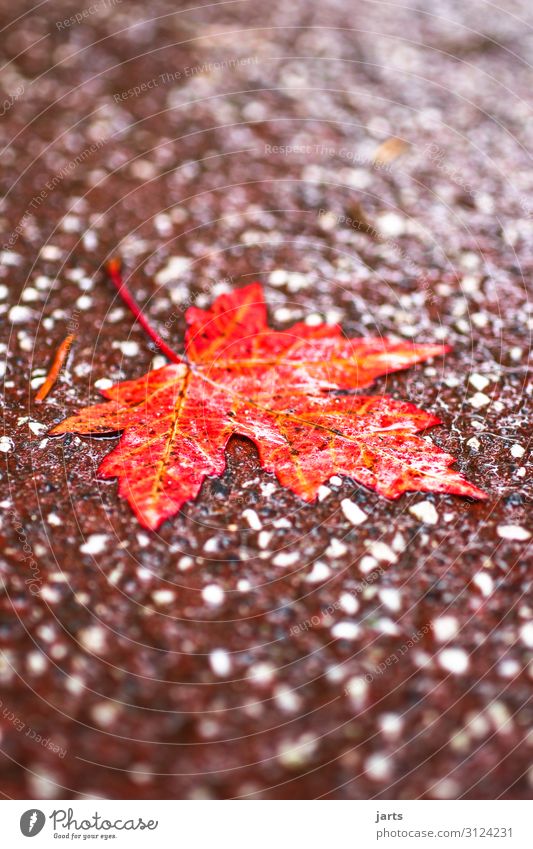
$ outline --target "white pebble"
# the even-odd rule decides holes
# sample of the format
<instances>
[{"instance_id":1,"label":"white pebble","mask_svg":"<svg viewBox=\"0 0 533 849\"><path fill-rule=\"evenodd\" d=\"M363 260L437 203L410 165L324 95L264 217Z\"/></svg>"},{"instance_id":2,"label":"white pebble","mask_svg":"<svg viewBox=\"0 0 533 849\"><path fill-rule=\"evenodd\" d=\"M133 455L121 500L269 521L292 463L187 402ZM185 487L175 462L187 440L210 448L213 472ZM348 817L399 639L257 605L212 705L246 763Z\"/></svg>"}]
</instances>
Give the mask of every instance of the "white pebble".
<instances>
[{"instance_id":1,"label":"white pebble","mask_svg":"<svg viewBox=\"0 0 533 849\"><path fill-rule=\"evenodd\" d=\"M274 700L278 708L288 713L295 713L301 708L301 700L297 693L289 688L288 686L282 684L275 689Z\"/></svg>"},{"instance_id":2,"label":"white pebble","mask_svg":"<svg viewBox=\"0 0 533 849\"><path fill-rule=\"evenodd\" d=\"M15 447L14 441L9 437L3 435L0 439L0 452L7 453L13 451Z\"/></svg>"},{"instance_id":3,"label":"white pebble","mask_svg":"<svg viewBox=\"0 0 533 849\"><path fill-rule=\"evenodd\" d=\"M321 502L325 500L330 494L331 496L331 491L328 486L321 485L318 490L318 498L319 502Z\"/></svg>"},{"instance_id":4,"label":"white pebble","mask_svg":"<svg viewBox=\"0 0 533 849\"><path fill-rule=\"evenodd\" d=\"M124 317L125 313L124 308L118 307L113 309L109 312L107 316L107 320L111 323L115 323L119 321Z\"/></svg>"},{"instance_id":5,"label":"white pebble","mask_svg":"<svg viewBox=\"0 0 533 849\"><path fill-rule=\"evenodd\" d=\"M347 614L352 615L356 613L359 608L359 603L353 594L348 592L341 593L339 600L339 605L342 610Z\"/></svg>"},{"instance_id":6,"label":"white pebble","mask_svg":"<svg viewBox=\"0 0 533 849\"><path fill-rule=\"evenodd\" d=\"M223 589L219 586L215 584L208 584L202 591L202 596L205 602L213 606L217 606L223 603L225 594Z\"/></svg>"},{"instance_id":7,"label":"white pebble","mask_svg":"<svg viewBox=\"0 0 533 849\"><path fill-rule=\"evenodd\" d=\"M325 555L330 558L333 559L343 556L347 551L347 546L341 541L335 538L333 538L325 552Z\"/></svg>"},{"instance_id":8,"label":"white pebble","mask_svg":"<svg viewBox=\"0 0 533 849\"><path fill-rule=\"evenodd\" d=\"M45 584L41 591L41 597L47 602L51 604L58 603L61 599L61 595L58 590Z\"/></svg>"},{"instance_id":9,"label":"white pebble","mask_svg":"<svg viewBox=\"0 0 533 849\"><path fill-rule=\"evenodd\" d=\"M272 537L272 532L266 531L264 530L259 533L258 538L258 544L259 548L263 549L267 549L269 544Z\"/></svg>"},{"instance_id":10,"label":"white pebble","mask_svg":"<svg viewBox=\"0 0 533 849\"><path fill-rule=\"evenodd\" d=\"M432 625L435 638L440 642L446 642L457 635L458 631L458 620L454 617L449 615L445 615L434 619Z\"/></svg>"},{"instance_id":11,"label":"white pebble","mask_svg":"<svg viewBox=\"0 0 533 849\"><path fill-rule=\"evenodd\" d=\"M287 285L290 292L296 292L309 286L309 280L307 276L299 272L290 272L287 277Z\"/></svg>"},{"instance_id":12,"label":"white pebble","mask_svg":"<svg viewBox=\"0 0 533 849\"><path fill-rule=\"evenodd\" d=\"M358 505L349 499L346 498L341 501L341 507L345 516L351 524L356 525L362 524L368 517L364 511L360 509Z\"/></svg>"},{"instance_id":13,"label":"white pebble","mask_svg":"<svg viewBox=\"0 0 533 849\"><path fill-rule=\"evenodd\" d=\"M497 528L497 532L500 537L504 539L522 541L529 539L531 535L529 531L522 527L517 525L499 525Z\"/></svg>"},{"instance_id":14,"label":"white pebble","mask_svg":"<svg viewBox=\"0 0 533 849\"><path fill-rule=\"evenodd\" d=\"M79 309L83 310L87 310L91 307L93 303L93 299L89 296L83 293L76 301L76 305Z\"/></svg>"},{"instance_id":15,"label":"white pebble","mask_svg":"<svg viewBox=\"0 0 533 849\"><path fill-rule=\"evenodd\" d=\"M477 392L468 399L468 403L476 409L479 409L491 403L491 399L487 395L481 392Z\"/></svg>"},{"instance_id":16,"label":"white pebble","mask_svg":"<svg viewBox=\"0 0 533 849\"><path fill-rule=\"evenodd\" d=\"M401 608L401 594L397 589L391 588L384 588L379 591L378 595L381 602L393 612L399 612Z\"/></svg>"},{"instance_id":17,"label":"white pebble","mask_svg":"<svg viewBox=\"0 0 533 849\"><path fill-rule=\"evenodd\" d=\"M264 662L262 663L258 663L251 667L248 671L247 677L255 684L259 686L267 686L273 680L275 673L275 668L269 663Z\"/></svg>"},{"instance_id":18,"label":"white pebble","mask_svg":"<svg viewBox=\"0 0 533 849\"><path fill-rule=\"evenodd\" d=\"M363 676L356 676L349 679L346 684L346 693L356 708L360 708L364 706L367 697L368 689L368 683Z\"/></svg>"},{"instance_id":19,"label":"white pebble","mask_svg":"<svg viewBox=\"0 0 533 849\"><path fill-rule=\"evenodd\" d=\"M359 565L360 570L363 574L367 574L375 569L378 565L377 561L373 556L367 555L361 558Z\"/></svg>"},{"instance_id":20,"label":"white pebble","mask_svg":"<svg viewBox=\"0 0 533 849\"><path fill-rule=\"evenodd\" d=\"M131 357L136 357L139 353L139 346L137 342L131 340L127 340L117 344L124 356Z\"/></svg>"},{"instance_id":21,"label":"white pebble","mask_svg":"<svg viewBox=\"0 0 533 849\"><path fill-rule=\"evenodd\" d=\"M409 512L420 521L426 524L437 524L439 517L434 505L430 502L425 500L409 507Z\"/></svg>"},{"instance_id":22,"label":"white pebble","mask_svg":"<svg viewBox=\"0 0 533 849\"><path fill-rule=\"evenodd\" d=\"M216 675L220 677L225 677L231 672L231 660L230 656L226 650L220 648L212 651L209 655L209 661L211 668Z\"/></svg>"},{"instance_id":23,"label":"white pebble","mask_svg":"<svg viewBox=\"0 0 533 849\"><path fill-rule=\"evenodd\" d=\"M511 452L512 456L516 458L520 458L524 455L525 451L525 448L517 443L514 443L511 448Z\"/></svg>"},{"instance_id":24,"label":"white pebble","mask_svg":"<svg viewBox=\"0 0 533 849\"><path fill-rule=\"evenodd\" d=\"M94 555L101 553L106 549L108 542L108 537L104 534L91 534L86 541L80 548L80 552Z\"/></svg>"},{"instance_id":25,"label":"white pebble","mask_svg":"<svg viewBox=\"0 0 533 849\"><path fill-rule=\"evenodd\" d=\"M99 702L92 707L91 714L96 723L102 727L107 727L111 725L120 713L120 706L111 702Z\"/></svg>"},{"instance_id":26,"label":"white pebble","mask_svg":"<svg viewBox=\"0 0 533 849\"><path fill-rule=\"evenodd\" d=\"M27 307L19 305L11 307L8 316L11 322L16 324L19 323L25 323L31 321L33 315L33 311Z\"/></svg>"},{"instance_id":27,"label":"white pebble","mask_svg":"<svg viewBox=\"0 0 533 849\"><path fill-rule=\"evenodd\" d=\"M500 675L505 678L513 678L517 676L521 671L521 667L519 663L515 660L511 659L507 659L502 661L498 668ZM533 648L533 642L532 645Z\"/></svg>"},{"instance_id":28,"label":"white pebble","mask_svg":"<svg viewBox=\"0 0 533 849\"><path fill-rule=\"evenodd\" d=\"M399 629L396 623L390 619L385 617L380 617L373 625L374 629L379 632L385 634L393 636L399 634Z\"/></svg>"},{"instance_id":29,"label":"white pebble","mask_svg":"<svg viewBox=\"0 0 533 849\"><path fill-rule=\"evenodd\" d=\"M40 251L40 255L43 259L52 261L60 259L62 255L62 251L59 247L52 245L44 245Z\"/></svg>"},{"instance_id":30,"label":"white pebble","mask_svg":"<svg viewBox=\"0 0 533 849\"><path fill-rule=\"evenodd\" d=\"M42 434L48 430L48 426L40 422L34 421L29 421L28 424L29 429L36 435L38 436Z\"/></svg>"},{"instance_id":31,"label":"white pebble","mask_svg":"<svg viewBox=\"0 0 533 849\"><path fill-rule=\"evenodd\" d=\"M392 772L390 759L382 754L373 754L365 762L364 768L369 778L375 781L384 781L390 778Z\"/></svg>"},{"instance_id":32,"label":"white pebble","mask_svg":"<svg viewBox=\"0 0 533 849\"><path fill-rule=\"evenodd\" d=\"M269 282L271 285L276 287L285 285L287 278L287 272L282 269L275 269L269 276Z\"/></svg>"},{"instance_id":33,"label":"white pebble","mask_svg":"<svg viewBox=\"0 0 533 849\"><path fill-rule=\"evenodd\" d=\"M155 590L150 594L154 602L159 605L166 605L172 603L175 599L175 592L169 589L158 589L160 590Z\"/></svg>"},{"instance_id":34,"label":"white pebble","mask_svg":"<svg viewBox=\"0 0 533 849\"><path fill-rule=\"evenodd\" d=\"M494 701L487 706L487 713L492 721L495 728L498 733L507 734L512 731L512 718L506 705L500 701Z\"/></svg>"},{"instance_id":35,"label":"white pebble","mask_svg":"<svg viewBox=\"0 0 533 849\"><path fill-rule=\"evenodd\" d=\"M65 215L61 222L61 227L64 232L79 232L81 228L81 224L80 220L77 216L71 215Z\"/></svg>"},{"instance_id":36,"label":"white pebble","mask_svg":"<svg viewBox=\"0 0 533 849\"><path fill-rule=\"evenodd\" d=\"M12 251L2 251L0 254L0 265L10 266L14 266L19 265L22 261L22 257L18 254Z\"/></svg>"},{"instance_id":37,"label":"white pebble","mask_svg":"<svg viewBox=\"0 0 533 849\"><path fill-rule=\"evenodd\" d=\"M460 792L460 785L452 779L448 778L444 778L436 783L432 790L432 794L438 799L456 799Z\"/></svg>"},{"instance_id":38,"label":"white pebble","mask_svg":"<svg viewBox=\"0 0 533 849\"><path fill-rule=\"evenodd\" d=\"M402 217L393 212L389 212L382 215L377 218L378 227L384 236L394 238L402 235L405 231L406 222Z\"/></svg>"},{"instance_id":39,"label":"white pebble","mask_svg":"<svg viewBox=\"0 0 533 849\"><path fill-rule=\"evenodd\" d=\"M439 663L446 670L455 674L462 674L467 670L469 663L469 659L467 654L463 649L457 648L449 648L441 651L439 655Z\"/></svg>"},{"instance_id":40,"label":"white pebble","mask_svg":"<svg viewBox=\"0 0 533 849\"><path fill-rule=\"evenodd\" d=\"M35 765L31 764L28 769L28 775L29 795L33 798L46 800L55 799L64 794L64 789L61 785L61 779L50 772L46 772L41 765Z\"/></svg>"},{"instance_id":41,"label":"white pebble","mask_svg":"<svg viewBox=\"0 0 533 849\"><path fill-rule=\"evenodd\" d=\"M300 554L297 552L282 552L273 557L273 565L283 567L289 567L297 563L300 558Z\"/></svg>"},{"instance_id":42,"label":"white pebble","mask_svg":"<svg viewBox=\"0 0 533 849\"><path fill-rule=\"evenodd\" d=\"M42 291L46 290L51 287L52 282L52 278L44 275L40 275L35 279L35 284L36 288Z\"/></svg>"},{"instance_id":43,"label":"white pebble","mask_svg":"<svg viewBox=\"0 0 533 849\"><path fill-rule=\"evenodd\" d=\"M475 373L469 376L469 380L470 384L477 390L481 391L486 388L489 384L489 379L482 375Z\"/></svg>"},{"instance_id":44,"label":"white pebble","mask_svg":"<svg viewBox=\"0 0 533 849\"><path fill-rule=\"evenodd\" d=\"M75 695L79 695L85 689L85 685L83 681L78 675L67 676L67 680L65 685L69 692L73 693Z\"/></svg>"},{"instance_id":45,"label":"white pebble","mask_svg":"<svg viewBox=\"0 0 533 849\"><path fill-rule=\"evenodd\" d=\"M383 735L393 740L398 739L403 729L403 721L400 715L393 713L386 713L378 717L378 724Z\"/></svg>"},{"instance_id":46,"label":"white pebble","mask_svg":"<svg viewBox=\"0 0 533 849\"><path fill-rule=\"evenodd\" d=\"M491 576L486 572L478 572L473 576L472 580L474 584L478 587L481 592L483 596L488 597L492 593L494 586L494 582Z\"/></svg>"},{"instance_id":47,"label":"white pebble","mask_svg":"<svg viewBox=\"0 0 533 849\"><path fill-rule=\"evenodd\" d=\"M175 280L189 269L191 262L187 257L181 256L171 256L168 260L166 265L155 276L155 282L159 285L165 285Z\"/></svg>"},{"instance_id":48,"label":"white pebble","mask_svg":"<svg viewBox=\"0 0 533 849\"><path fill-rule=\"evenodd\" d=\"M262 523L256 511L250 508L248 508L243 511L242 516L248 523L251 529L258 531L262 529Z\"/></svg>"},{"instance_id":49,"label":"white pebble","mask_svg":"<svg viewBox=\"0 0 533 849\"><path fill-rule=\"evenodd\" d=\"M81 644L88 650L92 652L98 653L102 652L105 646L105 633L104 629L98 626L90 626L79 631L79 639Z\"/></svg>"},{"instance_id":50,"label":"white pebble","mask_svg":"<svg viewBox=\"0 0 533 849\"><path fill-rule=\"evenodd\" d=\"M521 641L522 640L526 646L533 649L533 622L528 622L521 627L520 632Z\"/></svg>"},{"instance_id":51,"label":"white pebble","mask_svg":"<svg viewBox=\"0 0 533 849\"><path fill-rule=\"evenodd\" d=\"M292 528L292 526L288 519L275 519L272 523L275 528Z\"/></svg>"},{"instance_id":52,"label":"white pebble","mask_svg":"<svg viewBox=\"0 0 533 849\"><path fill-rule=\"evenodd\" d=\"M317 583L325 580L331 575L331 571L329 567L324 563L318 560L313 566L312 571L306 576L305 581L309 583Z\"/></svg>"},{"instance_id":53,"label":"white pebble","mask_svg":"<svg viewBox=\"0 0 533 849\"><path fill-rule=\"evenodd\" d=\"M284 767L292 769L299 769L304 765L310 761L317 747L317 739L310 734L304 734L295 740L283 742L279 747L278 752L278 760Z\"/></svg>"},{"instance_id":54,"label":"white pebble","mask_svg":"<svg viewBox=\"0 0 533 849\"><path fill-rule=\"evenodd\" d=\"M102 390L107 390L113 386L113 381L108 378L101 378L96 380L94 385L97 389Z\"/></svg>"},{"instance_id":55,"label":"white pebble","mask_svg":"<svg viewBox=\"0 0 533 849\"><path fill-rule=\"evenodd\" d=\"M376 541L368 544L368 548L371 555L373 557L378 561L390 563L396 563L398 559L396 554L389 545L380 541Z\"/></svg>"},{"instance_id":56,"label":"white pebble","mask_svg":"<svg viewBox=\"0 0 533 849\"><path fill-rule=\"evenodd\" d=\"M47 666L47 658L42 652L38 651L30 652L27 658L27 664L30 671L35 674L42 674L46 670Z\"/></svg>"},{"instance_id":57,"label":"white pebble","mask_svg":"<svg viewBox=\"0 0 533 849\"><path fill-rule=\"evenodd\" d=\"M332 636L336 639L343 639L352 640L357 638L360 633L360 628L356 623L346 622L340 622L334 625L331 630Z\"/></svg>"},{"instance_id":58,"label":"white pebble","mask_svg":"<svg viewBox=\"0 0 533 849\"><path fill-rule=\"evenodd\" d=\"M21 296L21 300L25 302L33 302L39 299L39 292L35 288L31 287L27 287L22 291Z\"/></svg>"}]
</instances>

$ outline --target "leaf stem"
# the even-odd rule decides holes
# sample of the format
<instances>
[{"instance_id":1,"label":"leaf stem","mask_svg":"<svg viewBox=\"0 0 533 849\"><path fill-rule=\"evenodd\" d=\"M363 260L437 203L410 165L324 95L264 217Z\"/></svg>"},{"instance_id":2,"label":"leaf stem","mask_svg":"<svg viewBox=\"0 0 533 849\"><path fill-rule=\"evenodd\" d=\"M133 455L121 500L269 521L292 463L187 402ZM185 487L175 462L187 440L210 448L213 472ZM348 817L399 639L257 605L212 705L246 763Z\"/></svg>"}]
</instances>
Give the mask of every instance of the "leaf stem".
<instances>
[{"instance_id":1,"label":"leaf stem","mask_svg":"<svg viewBox=\"0 0 533 849\"><path fill-rule=\"evenodd\" d=\"M114 258L105 263L105 269L109 278L117 290L120 297L132 313L135 318L162 353L171 361L175 363L182 363L183 359L166 344L166 343L152 327L140 307L135 300L132 294L123 280L121 262L118 258Z\"/></svg>"}]
</instances>

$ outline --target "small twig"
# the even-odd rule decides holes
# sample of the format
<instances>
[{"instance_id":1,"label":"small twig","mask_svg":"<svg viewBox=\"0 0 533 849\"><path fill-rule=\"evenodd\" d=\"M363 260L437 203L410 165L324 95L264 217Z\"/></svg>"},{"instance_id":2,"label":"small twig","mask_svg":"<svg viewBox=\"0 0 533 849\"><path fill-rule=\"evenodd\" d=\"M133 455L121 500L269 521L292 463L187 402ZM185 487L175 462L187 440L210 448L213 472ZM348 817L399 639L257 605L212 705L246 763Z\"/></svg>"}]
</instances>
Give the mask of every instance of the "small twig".
<instances>
[{"instance_id":1,"label":"small twig","mask_svg":"<svg viewBox=\"0 0 533 849\"><path fill-rule=\"evenodd\" d=\"M108 261L105 266L106 271L111 281L117 290L118 294L147 334L164 355L171 361L177 363L182 363L183 359L178 354L172 350L152 327L123 280L122 276L121 263L119 259L115 258Z\"/></svg>"},{"instance_id":2,"label":"small twig","mask_svg":"<svg viewBox=\"0 0 533 849\"><path fill-rule=\"evenodd\" d=\"M54 359L44 382L39 389L35 397L35 403L42 403L50 392L56 381L68 355L71 346L76 334L70 334L63 340L56 353Z\"/></svg>"}]
</instances>

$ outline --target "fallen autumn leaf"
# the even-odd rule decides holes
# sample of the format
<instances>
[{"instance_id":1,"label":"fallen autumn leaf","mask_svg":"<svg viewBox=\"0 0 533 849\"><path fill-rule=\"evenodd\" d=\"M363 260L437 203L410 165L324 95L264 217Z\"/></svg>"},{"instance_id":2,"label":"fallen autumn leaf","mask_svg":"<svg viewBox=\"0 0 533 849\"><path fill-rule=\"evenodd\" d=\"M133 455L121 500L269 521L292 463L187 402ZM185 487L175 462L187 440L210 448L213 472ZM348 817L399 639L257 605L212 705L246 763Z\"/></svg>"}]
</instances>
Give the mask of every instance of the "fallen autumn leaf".
<instances>
[{"instance_id":1,"label":"fallen autumn leaf","mask_svg":"<svg viewBox=\"0 0 533 849\"><path fill-rule=\"evenodd\" d=\"M444 492L484 499L484 493L451 468L454 458L415 434L441 421L409 403L396 401L389 397L345 394L371 384L375 378L446 352L446 346L389 341L381 338L344 338L340 326L296 324L284 333L270 329L261 285L256 283L217 298L209 311L191 307L185 315L188 326L184 358L131 381L122 382L102 392L108 402L84 408L55 427L51 433L103 434L124 431L118 445L100 464L99 476L119 479L119 494L127 499L142 525L154 529L197 495L206 476L220 476L225 468L225 447L234 433L250 438L257 447L262 468L276 475L279 482L310 503L316 498L320 486L334 474L343 474L393 500L408 490Z\"/></svg>"}]
</instances>

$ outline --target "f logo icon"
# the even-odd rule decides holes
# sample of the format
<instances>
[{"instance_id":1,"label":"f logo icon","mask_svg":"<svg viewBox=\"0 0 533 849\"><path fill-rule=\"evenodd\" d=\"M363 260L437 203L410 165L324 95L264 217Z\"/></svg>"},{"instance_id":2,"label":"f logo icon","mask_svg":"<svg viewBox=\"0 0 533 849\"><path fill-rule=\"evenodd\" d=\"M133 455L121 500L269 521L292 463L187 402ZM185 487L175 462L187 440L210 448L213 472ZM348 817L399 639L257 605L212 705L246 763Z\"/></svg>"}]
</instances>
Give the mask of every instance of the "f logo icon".
<instances>
[{"instance_id":1,"label":"f logo icon","mask_svg":"<svg viewBox=\"0 0 533 849\"><path fill-rule=\"evenodd\" d=\"M30 809L23 813L20 819L20 829L23 835L28 837L32 837L36 835L41 831L45 824L46 818L44 813L37 809Z\"/></svg>"}]
</instances>

